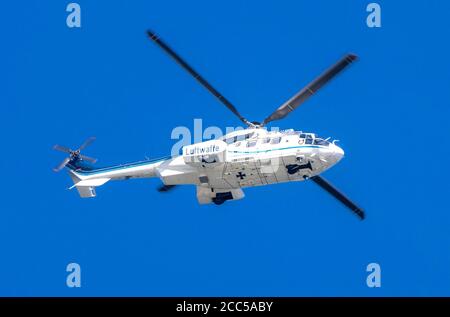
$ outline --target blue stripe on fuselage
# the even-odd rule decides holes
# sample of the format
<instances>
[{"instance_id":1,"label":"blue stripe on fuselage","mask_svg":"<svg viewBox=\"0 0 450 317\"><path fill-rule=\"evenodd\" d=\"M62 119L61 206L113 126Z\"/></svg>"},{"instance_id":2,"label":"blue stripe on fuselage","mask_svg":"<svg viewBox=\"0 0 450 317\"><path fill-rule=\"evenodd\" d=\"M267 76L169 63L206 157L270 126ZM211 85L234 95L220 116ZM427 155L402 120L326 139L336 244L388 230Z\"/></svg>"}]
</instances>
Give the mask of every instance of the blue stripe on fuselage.
<instances>
[{"instance_id":1,"label":"blue stripe on fuselage","mask_svg":"<svg viewBox=\"0 0 450 317\"><path fill-rule=\"evenodd\" d=\"M171 158L171 156L166 156L166 157L155 159L143 161L135 162L119 165L88 170L80 168L74 165L70 164L67 165L70 169L75 171L77 173L83 175L92 175L94 174L107 172L114 171L131 168L135 167L148 165L163 161L164 161Z\"/></svg>"},{"instance_id":2,"label":"blue stripe on fuselage","mask_svg":"<svg viewBox=\"0 0 450 317\"><path fill-rule=\"evenodd\" d=\"M228 151L232 153L243 154L252 154L268 152L273 151L290 149L301 148L327 148L323 146L313 145L300 145L302 146L297 146L280 148L263 150L253 151Z\"/></svg>"}]
</instances>

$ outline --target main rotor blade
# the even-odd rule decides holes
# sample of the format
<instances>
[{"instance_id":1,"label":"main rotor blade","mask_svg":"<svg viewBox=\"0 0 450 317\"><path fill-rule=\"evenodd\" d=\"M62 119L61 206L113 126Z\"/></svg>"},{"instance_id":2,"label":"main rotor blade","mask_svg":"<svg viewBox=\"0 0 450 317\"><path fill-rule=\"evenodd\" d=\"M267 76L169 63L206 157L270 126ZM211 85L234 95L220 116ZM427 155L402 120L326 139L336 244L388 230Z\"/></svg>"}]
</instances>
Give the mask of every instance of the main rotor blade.
<instances>
[{"instance_id":1,"label":"main rotor blade","mask_svg":"<svg viewBox=\"0 0 450 317\"><path fill-rule=\"evenodd\" d=\"M71 158L69 157L68 157L64 159L58 166L53 169L54 172L58 172L66 166L69 162Z\"/></svg>"},{"instance_id":2,"label":"main rotor blade","mask_svg":"<svg viewBox=\"0 0 450 317\"><path fill-rule=\"evenodd\" d=\"M303 103L311 96L333 78L342 71L349 65L357 59L357 56L352 54L347 54L331 67L310 83L290 99L281 106L279 108L263 121L262 125L266 125L268 123L272 121L281 119L285 117Z\"/></svg>"},{"instance_id":3,"label":"main rotor blade","mask_svg":"<svg viewBox=\"0 0 450 317\"><path fill-rule=\"evenodd\" d=\"M91 137L87 139L78 149L78 151L80 151L87 147L88 146L94 141L95 141L96 138L95 137Z\"/></svg>"},{"instance_id":4,"label":"main rotor blade","mask_svg":"<svg viewBox=\"0 0 450 317\"><path fill-rule=\"evenodd\" d=\"M87 156L83 155L79 155L79 157L83 160L85 160L91 162L93 164L94 164L98 161L96 160L98 159Z\"/></svg>"},{"instance_id":5,"label":"main rotor blade","mask_svg":"<svg viewBox=\"0 0 450 317\"><path fill-rule=\"evenodd\" d=\"M72 151L72 150L66 147L58 145L54 145L53 149L59 151L63 152L68 153L70 154Z\"/></svg>"},{"instance_id":6,"label":"main rotor blade","mask_svg":"<svg viewBox=\"0 0 450 317\"><path fill-rule=\"evenodd\" d=\"M160 192L167 192L174 188L177 185L161 185L157 190Z\"/></svg>"},{"instance_id":7,"label":"main rotor blade","mask_svg":"<svg viewBox=\"0 0 450 317\"><path fill-rule=\"evenodd\" d=\"M359 207L330 183L327 181L322 177L317 175L310 178L312 180L322 188L332 195L333 196L340 201L352 211L362 220L366 217L365 216L364 210Z\"/></svg>"},{"instance_id":8,"label":"main rotor blade","mask_svg":"<svg viewBox=\"0 0 450 317\"><path fill-rule=\"evenodd\" d=\"M148 30L147 33L150 39L152 40L170 56L183 68L190 74L202 85L210 92L230 110L244 123L247 125L253 125L240 114L233 104L220 93L205 79L197 72L185 61L177 54L164 42L152 31Z\"/></svg>"}]
</instances>

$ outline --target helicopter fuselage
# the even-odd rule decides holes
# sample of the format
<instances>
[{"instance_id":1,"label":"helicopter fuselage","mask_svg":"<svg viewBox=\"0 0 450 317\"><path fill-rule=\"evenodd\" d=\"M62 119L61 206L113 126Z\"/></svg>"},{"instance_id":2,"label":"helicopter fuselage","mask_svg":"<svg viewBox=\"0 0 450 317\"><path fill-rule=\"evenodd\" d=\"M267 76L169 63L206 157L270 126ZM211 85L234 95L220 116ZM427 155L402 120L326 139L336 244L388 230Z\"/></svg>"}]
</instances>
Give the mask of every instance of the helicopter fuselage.
<instances>
[{"instance_id":1,"label":"helicopter fuselage","mask_svg":"<svg viewBox=\"0 0 450 317\"><path fill-rule=\"evenodd\" d=\"M70 163L72 175L79 179L77 186L97 187L111 180L117 180L131 178L159 177L165 185L171 185L192 184L197 186L197 197L200 203L222 203L223 201L214 199L219 195L229 200L245 197L241 188L293 181L301 181L319 174L336 164L344 155L343 150L332 142L318 137L314 134L290 130L280 131L268 131L263 128L250 128L230 133L219 139L194 144L183 147L181 156L153 161L146 161L90 170L78 168L76 163Z\"/></svg>"}]
</instances>

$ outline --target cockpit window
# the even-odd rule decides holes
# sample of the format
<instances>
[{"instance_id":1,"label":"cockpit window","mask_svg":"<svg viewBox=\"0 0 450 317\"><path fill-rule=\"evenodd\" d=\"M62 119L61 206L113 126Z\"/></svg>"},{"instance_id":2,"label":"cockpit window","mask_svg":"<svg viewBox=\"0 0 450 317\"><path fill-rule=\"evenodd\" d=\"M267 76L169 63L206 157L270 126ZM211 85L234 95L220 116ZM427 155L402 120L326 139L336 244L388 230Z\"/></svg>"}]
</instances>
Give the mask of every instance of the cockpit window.
<instances>
[{"instance_id":1,"label":"cockpit window","mask_svg":"<svg viewBox=\"0 0 450 317\"><path fill-rule=\"evenodd\" d=\"M316 138L315 140L314 138L314 144L317 145L328 146L330 143L326 140L320 138Z\"/></svg>"},{"instance_id":2,"label":"cockpit window","mask_svg":"<svg viewBox=\"0 0 450 317\"><path fill-rule=\"evenodd\" d=\"M306 139L305 143L308 144L313 144L313 139L311 135L306 135Z\"/></svg>"},{"instance_id":3,"label":"cockpit window","mask_svg":"<svg viewBox=\"0 0 450 317\"><path fill-rule=\"evenodd\" d=\"M272 138L270 142L272 144L279 144L281 141L281 137L275 137L277 138Z\"/></svg>"}]
</instances>

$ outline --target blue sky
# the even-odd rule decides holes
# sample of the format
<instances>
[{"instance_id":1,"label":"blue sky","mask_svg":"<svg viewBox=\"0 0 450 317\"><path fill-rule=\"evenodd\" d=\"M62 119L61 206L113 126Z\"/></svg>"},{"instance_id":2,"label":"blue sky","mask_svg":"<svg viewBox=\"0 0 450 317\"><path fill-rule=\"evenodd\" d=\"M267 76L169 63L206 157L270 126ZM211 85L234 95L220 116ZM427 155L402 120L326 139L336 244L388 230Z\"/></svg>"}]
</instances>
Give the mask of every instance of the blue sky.
<instances>
[{"instance_id":1,"label":"blue sky","mask_svg":"<svg viewBox=\"0 0 450 317\"><path fill-rule=\"evenodd\" d=\"M2 142L2 204L0 215L0 295L125 296L407 296L450 296L450 216L448 183L450 74L448 13L450 4L443 1L378 1L382 8L382 28L372 30L365 25L367 1L175 1L170 3L149 1L78 1L82 9L82 28L70 29L65 25L67 1L4 1L0 29L2 33L0 115ZM246 199L217 206L198 206L194 187L180 187L166 196L155 192L159 179L109 183L98 190L96 199L81 200L75 191L66 190L71 181L65 173L54 174L51 169L64 157L51 149L55 142L74 147L93 134L98 139L85 153L99 158L99 166L167 155L175 141L169 137L174 126L193 127L194 118L203 118L203 126L238 126L238 120L144 36L147 27L156 31L224 94L248 119L261 120L346 52L355 52L361 60L279 124L281 128L294 128L340 139L347 156L324 175L366 209L367 219L361 222L313 183L306 182L247 189ZM67 289L65 268L72 261L82 265L82 288ZM366 287L366 266L373 261L382 265L382 287L374 289Z\"/></svg>"}]
</instances>

